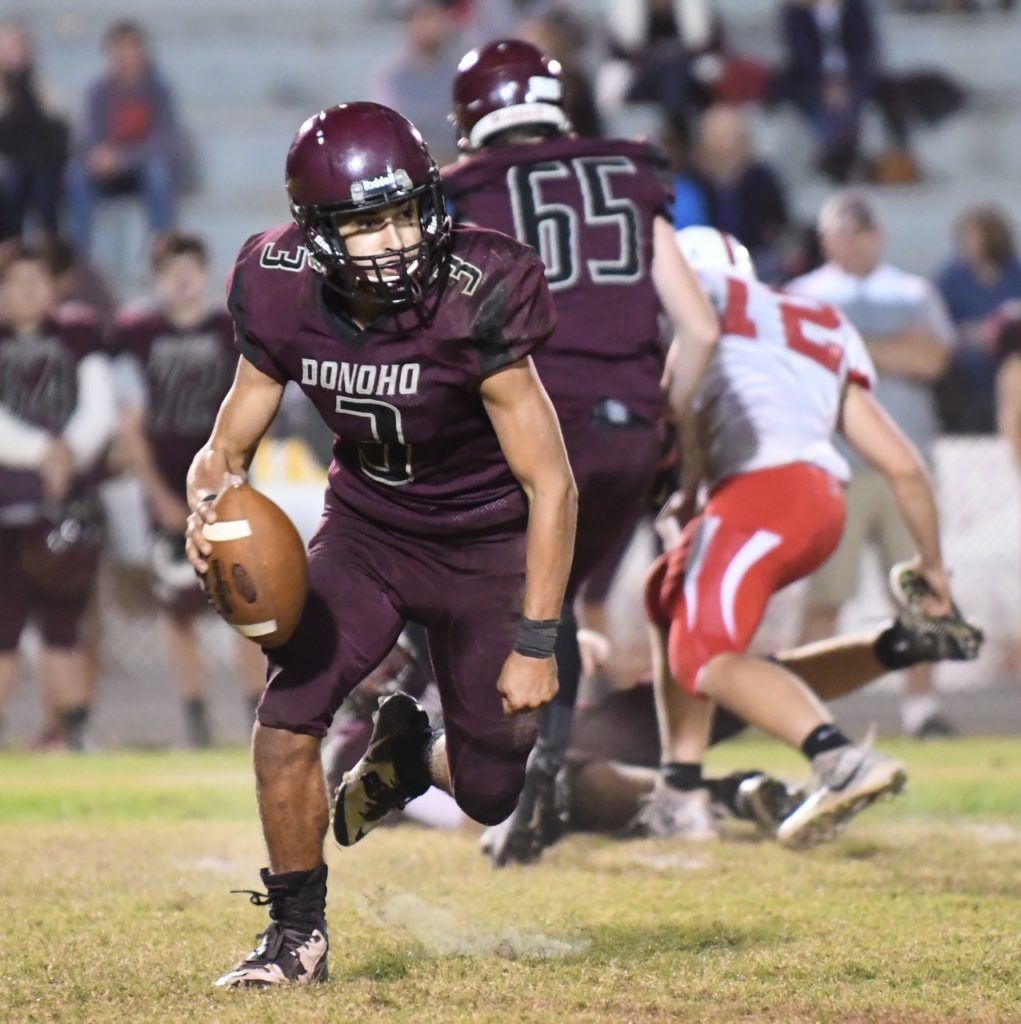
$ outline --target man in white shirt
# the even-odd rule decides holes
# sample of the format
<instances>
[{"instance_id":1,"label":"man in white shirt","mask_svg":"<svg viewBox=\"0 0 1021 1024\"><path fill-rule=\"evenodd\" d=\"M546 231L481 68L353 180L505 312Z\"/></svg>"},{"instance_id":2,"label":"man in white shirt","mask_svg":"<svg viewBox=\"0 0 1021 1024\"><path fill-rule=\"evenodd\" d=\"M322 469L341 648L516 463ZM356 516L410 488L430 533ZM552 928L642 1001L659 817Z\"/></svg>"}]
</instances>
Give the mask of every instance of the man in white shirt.
<instances>
[{"instance_id":1,"label":"man in white shirt","mask_svg":"<svg viewBox=\"0 0 1021 1024\"><path fill-rule=\"evenodd\" d=\"M870 202L859 193L845 192L833 196L822 208L817 225L827 264L791 282L787 292L835 305L859 331L877 371L876 397L931 467L939 430L932 387L945 370L953 339L952 323L931 282L882 262L883 237L880 223ZM834 635L840 609L858 590L862 551L869 545L877 549L884 571L912 555L913 546L883 476L844 448L853 473L847 494L847 520L841 545L826 565L811 578L803 641ZM931 665L920 665L908 670L901 722L906 733L921 737L948 735L954 728L943 718L933 686Z\"/></svg>"}]
</instances>

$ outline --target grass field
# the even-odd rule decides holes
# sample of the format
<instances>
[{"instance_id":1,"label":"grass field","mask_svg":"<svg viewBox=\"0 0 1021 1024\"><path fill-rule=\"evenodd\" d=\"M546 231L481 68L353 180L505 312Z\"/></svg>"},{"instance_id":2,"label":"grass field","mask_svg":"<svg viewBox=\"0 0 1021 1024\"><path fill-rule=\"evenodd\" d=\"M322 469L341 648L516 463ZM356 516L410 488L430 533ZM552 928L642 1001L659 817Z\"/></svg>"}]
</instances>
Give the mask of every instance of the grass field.
<instances>
[{"instance_id":1,"label":"grass field","mask_svg":"<svg viewBox=\"0 0 1021 1024\"><path fill-rule=\"evenodd\" d=\"M889 745L909 761L913 779L908 794L859 818L839 842L806 854L790 854L739 830L714 848L572 836L535 868L492 871L477 852L475 838L405 827L380 831L351 851L329 850L332 982L312 989L225 993L210 983L250 946L266 915L229 889L256 888L263 859L245 751L231 750L202 754L105 754L82 758L0 755L0 1021L13 1022L269 1022L288 1024L382 1021L491 1022L816 1021L828 1022L1019 1021L1021 1013L1021 741L973 740L931 745ZM712 769L761 765L797 775L798 761L761 741L746 741L715 753Z\"/></svg>"}]
</instances>

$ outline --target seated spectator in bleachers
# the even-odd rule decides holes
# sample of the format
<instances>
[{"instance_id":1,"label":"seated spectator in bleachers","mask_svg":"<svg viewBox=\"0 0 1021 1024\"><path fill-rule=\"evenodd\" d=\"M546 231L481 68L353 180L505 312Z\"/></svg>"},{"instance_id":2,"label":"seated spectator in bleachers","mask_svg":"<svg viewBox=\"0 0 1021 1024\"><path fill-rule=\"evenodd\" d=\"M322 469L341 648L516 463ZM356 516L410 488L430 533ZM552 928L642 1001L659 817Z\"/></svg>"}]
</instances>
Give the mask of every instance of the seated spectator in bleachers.
<instances>
[{"instance_id":1,"label":"seated spectator in bleachers","mask_svg":"<svg viewBox=\"0 0 1021 1024\"><path fill-rule=\"evenodd\" d=\"M602 120L596 104L592 82L580 59L580 54L586 43L584 28L577 19L561 11L554 11L542 17L526 21L520 25L517 36L533 44L559 62L562 68L563 106L576 133L583 137L600 137L603 133Z\"/></svg>"},{"instance_id":2,"label":"seated spectator in bleachers","mask_svg":"<svg viewBox=\"0 0 1021 1024\"><path fill-rule=\"evenodd\" d=\"M90 702L89 679L83 631L89 601L94 591L102 533L96 493L115 422L112 379L98 323L83 307L60 307L54 276L40 251L21 247L8 252L0 271L0 508L0 559L4 578L0 591L0 714L16 680L19 666L19 641L27 622L33 622L41 633L40 676L48 695L44 703L55 709L66 746L81 751Z\"/></svg>"},{"instance_id":3,"label":"seated spectator in bleachers","mask_svg":"<svg viewBox=\"0 0 1021 1024\"><path fill-rule=\"evenodd\" d=\"M454 132L448 120L451 104L450 88L460 51L450 13L442 0L414 0L409 15L405 48L379 75L370 90L370 99L399 111L419 129L438 163L442 165L455 157L457 153Z\"/></svg>"},{"instance_id":4,"label":"seated spectator in bleachers","mask_svg":"<svg viewBox=\"0 0 1021 1024\"><path fill-rule=\"evenodd\" d=\"M39 91L32 43L24 27L15 21L0 23L0 240L22 236L27 219L34 218L39 229L48 236L56 236L63 175L68 155L68 130L65 122L51 113Z\"/></svg>"},{"instance_id":5,"label":"seated spectator in bleachers","mask_svg":"<svg viewBox=\"0 0 1021 1024\"><path fill-rule=\"evenodd\" d=\"M748 120L739 108L717 105L707 111L699 125L698 142L692 169L681 183L682 188L690 183L701 191L709 224L740 239L750 250L760 277L768 282L779 282L784 275L780 242L790 223L786 193L780 180L770 165L755 156ZM689 225L677 223L678 229Z\"/></svg>"},{"instance_id":6,"label":"seated spectator in bleachers","mask_svg":"<svg viewBox=\"0 0 1021 1024\"><path fill-rule=\"evenodd\" d=\"M995 205L978 205L966 210L958 220L955 229L955 257L938 273L937 284L957 329L957 342L950 367L940 389L941 411L945 428L956 433L987 433L995 430L994 398L996 370L995 341L992 318L1007 301L1021 298L1021 263L1018 259L1013 230L1007 215Z\"/></svg>"},{"instance_id":7,"label":"seated spectator in bleachers","mask_svg":"<svg viewBox=\"0 0 1021 1024\"><path fill-rule=\"evenodd\" d=\"M183 146L172 95L155 65L143 29L133 21L114 22L103 38L109 68L89 90L84 120L77 141L77 150L69 169L67 187L72 239L81 252L89 252L94 208L99 200L125 194L138 195L143 200L150 230L155 234L166 233L174 224Z\"/></svg>"},{"instance_id":8,"label":"seated spectator in bleachers","mask_svg":"<svg viewBox=\"0 0 1021 1024\"><path fill-rule=\"evenodd\" d=\"M893 82L882 73L876 24L868 0L785 0L779 11L784 55L783 64L772 85L772 99L793 103L808 120L817 144L816 162L819 170L837 182L869 177L887 181L915 181L918 172L909 149L906 124ZM870 166L865 162L861 147L860 128L863 111L870 102L876 103L894 148Z\"/></svg>"},{"instance_id":9,"label":"seated spectator in bleachers","mask_svg":"<svg viewBox=\"0 0 1021 1024\"><path fill-rule=\"evenodd\" d=\"M516 37L525 22L544 18L550 14L562 10L570 4L564 0L455 0L446 4L458 24L463 25L464 34L462 44L464 51L498 39Z\"/></svg>"},{"instance_id":10,"label":"seated spectator in bleachers","mask_svg":"<svg viewBox=\"0 0 1021 1024\"><path fill-rule=\"evenodd\" d=\"M723 74L723 25L713 0L606 0L604 8L611 58L600 67L597 86L601 105L606 113L612 113L624 103L653 103L662 110L673 130L690 137L692 116L712 104L716 97L716 88Z\"/></svg>"}]
</instances>

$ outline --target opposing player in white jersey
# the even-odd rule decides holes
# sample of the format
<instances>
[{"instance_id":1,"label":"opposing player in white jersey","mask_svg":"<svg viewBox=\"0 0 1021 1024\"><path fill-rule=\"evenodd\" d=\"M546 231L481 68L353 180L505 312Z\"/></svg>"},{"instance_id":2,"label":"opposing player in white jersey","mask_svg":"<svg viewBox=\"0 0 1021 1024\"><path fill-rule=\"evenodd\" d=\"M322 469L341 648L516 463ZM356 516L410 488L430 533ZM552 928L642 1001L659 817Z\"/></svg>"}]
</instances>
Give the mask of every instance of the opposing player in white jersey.
<instances>
[{"instance_id":1,"label":"opposing player in white jersey","mask_svg":"<svg viewBox=\"0 0 1021 1024\"><path fill-rule=\"evenodd\" d=\"M647 613L653 625L658 708L663 756L662 783L648 809L650 818L690 837L711 838L715 832L700 774L715 702L806 754L817 782L809 798L780 826L778 840L799 847L827 837L876 797L901 789L906 777L903 764L851 743L822 704L799 679L776 662L746 654L772 594L819 568L837 546L843 527L847 464L830 442L834 430L840 430L855 449L888 479L919 553L912 570L928 593L926 614L950 615L952 604L941 554L937 510L926 469L919 454L869 393L875 373L861 337L835 307L774 291L757 281L747 251L734 239L710 228L690 228L678 233L678 244L697 274L721 321L720 347L700 386L685 430L685 494L694 495L699 473L709 493L703 513L688 523L680 544L654 564L647 585Z\"/></svg>"}]
</instances>

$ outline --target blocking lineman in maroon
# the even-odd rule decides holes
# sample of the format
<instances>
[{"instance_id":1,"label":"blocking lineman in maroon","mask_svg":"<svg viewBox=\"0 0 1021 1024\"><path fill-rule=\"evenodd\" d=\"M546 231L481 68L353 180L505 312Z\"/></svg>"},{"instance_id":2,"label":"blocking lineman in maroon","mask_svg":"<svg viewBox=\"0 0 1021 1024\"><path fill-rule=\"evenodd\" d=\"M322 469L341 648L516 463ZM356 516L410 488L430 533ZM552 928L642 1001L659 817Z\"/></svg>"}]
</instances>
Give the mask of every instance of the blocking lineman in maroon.
<instances>
[{"instance_id":1,"label":"blocking lineman in maroon","mask_svg":"<svg viewBox=\"0 0 1021 1024\"><path fill-rule=\"evenodd\" d=\"M559 317L559 327L535 360L542 380L562 420L590 413L595 399L613 398L650 425L658 421L662 412L663 347L659 322L660 306L651 275L654 219L668 214L669 193L663 181L664 159L652 146L634 142L560 136L536 142L488 146L443 169L444 188L456 220L498 230L532 247L542 258Z\"/></svg>"}]
</instances>

